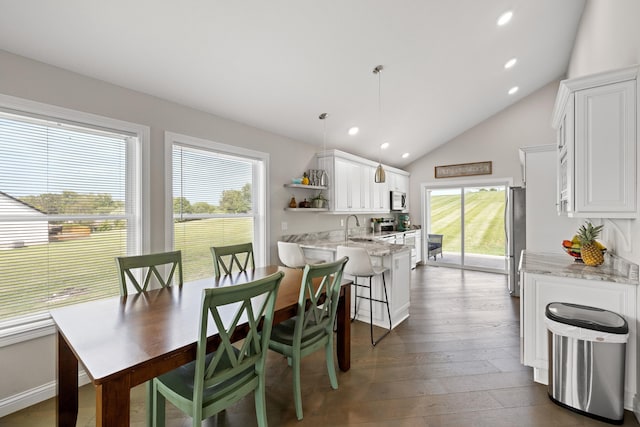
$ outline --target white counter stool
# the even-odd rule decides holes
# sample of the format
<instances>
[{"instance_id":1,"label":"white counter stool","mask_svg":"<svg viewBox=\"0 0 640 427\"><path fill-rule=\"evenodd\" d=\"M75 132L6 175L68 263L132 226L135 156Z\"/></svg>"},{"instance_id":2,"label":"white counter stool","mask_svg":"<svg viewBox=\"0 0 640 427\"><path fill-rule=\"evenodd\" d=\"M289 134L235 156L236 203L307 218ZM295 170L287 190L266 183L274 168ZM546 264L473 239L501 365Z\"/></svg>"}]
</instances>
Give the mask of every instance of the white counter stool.
<instances>
[{"instance_id":1,"label":"white counter stool","mask_svg":"<svg viewBox=\"0 0 640 427\"><path fill-rule=\"evenodd\" d=\"M317 259L307 258L299 244L292 242L277 241L278 249L278 253L280 260L286 267L293 268L304 268L308 264L314 265L323 263L326 261Z\"/></svg>"},{"instance_id":2,"label":"white counter stool","mask_svg":"<svg viewBox=\"0 0 640 427\"><path fill-rule=\"evenodd\" d=\"M337 246L336 258L348 257L350 259L345 266L344 274L350 275L354 277L353 285L356 291L354 301L354 315L353 320L357 317L358 307L358 299L364 299L369 300L370 320L370 331L371 343L374 346L391 332L392 326L390 313L389 302L384 274L388 269L384 267L376 267L372 265L370 256L364 248L357 247ZM389 329L381 336L376 340L374 340L373 333L373 301L385 304L389 322ZM382 283L384 294L384 300L376 299L372 297L372 277L382 275ZM358 287L369 288L369 297L358 295ZM369 278L369 284L358 284L358 278Z\"/></svg>"}]
</instances>

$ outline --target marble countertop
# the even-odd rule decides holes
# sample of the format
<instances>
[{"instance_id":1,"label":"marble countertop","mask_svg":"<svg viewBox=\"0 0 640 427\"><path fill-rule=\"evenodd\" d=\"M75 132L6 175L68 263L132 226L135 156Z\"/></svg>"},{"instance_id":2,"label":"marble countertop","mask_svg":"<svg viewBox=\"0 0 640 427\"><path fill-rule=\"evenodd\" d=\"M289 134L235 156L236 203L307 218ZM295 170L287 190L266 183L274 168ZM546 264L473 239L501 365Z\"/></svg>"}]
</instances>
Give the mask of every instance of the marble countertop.
<instances>
[{"instance_id":1,"label":"marble countertop","mask_svg":"<svg viewBox=\"0 0 640 427\"><path fill-rule=\"evenodd\" d=\"M410 247L404 245L392 244L382 242L374 240L369 241L357 238L354 240L350 239L345 246L344 240L336 241L323 240L311 241L304 241L298 242L302 248L306 248L326 250L336 251L338 246L362 247L366 249L370 256L384 256L406 251L410 251Z\"/></svg>"},{"instance_id":2,"label":"marble countertop","mask_svg":"<svg viewBox=\"0 0 640 427\"><path fill-rule=\"evenodd\" d=\"M399 230L391 231L384 231L372 233L367 233L366 235L367 237L376 238L380 238L388 236L402 234L415 232L419 232L421 230L419 229L408 229L410 230L398 231Z\"/></svg>"},{"instance_id":3,"label":"marble countertop","mask_svg":"<svg viewBox=\"0 0 640 427\"><path fill-rule=\"evenodd\" d=\"M614 282L639 285L639 269L638 265L610 253L605 254L605 261L602 265L595 267L586 265L580 262L576 262L567 254L539 253L523 251L520 262L519 271L527 273L544 274L563 277Z\"/></svg>"},{"instance_id":4,"label":"marble countertop","mask_svg":"<svg viewBox=\"0 0 640 427\"><path fill-rule=\"evenodd\" d=\"M360 247L364 247L371 256L385 256L405 251L410 251L413 245L391 244L377 239L382 237L394 234L403 233L398 231L377 233L373 234L367 231L363 226L358 229L350 229L350 238L345 246ZM282 240L285 241L298 243L303 248L337 251L337 246L345 245L344 236L344 230L332 230L332 231L301 234L282 236Z\"/></svg>"}]
</instances>

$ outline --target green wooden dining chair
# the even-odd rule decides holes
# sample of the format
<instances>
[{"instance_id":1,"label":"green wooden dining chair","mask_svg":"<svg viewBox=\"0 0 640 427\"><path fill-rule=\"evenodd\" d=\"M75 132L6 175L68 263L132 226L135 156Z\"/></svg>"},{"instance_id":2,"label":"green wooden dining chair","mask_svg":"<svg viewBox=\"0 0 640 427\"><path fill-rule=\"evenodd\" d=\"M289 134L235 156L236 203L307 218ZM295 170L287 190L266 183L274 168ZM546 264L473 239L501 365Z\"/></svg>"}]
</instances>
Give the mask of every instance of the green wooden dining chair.
<instances>
[{"instance_id":1,"label":"green wooden dining chair","mask_svg":"<svg viewBox=\"0 0 640 427\"><path fill-rule=\"evenodd\" d=\"M213 257L215 277L219 277L223 274L231 274L234 269L234 265L237 267L238 271L246 271L248 267L254 269L255 265L252 242L242 244L223 246L214 246L210 248Z\"/></svg>"},{"instance_id":2,"label":"green wooden dining chair","mask_svg":"<svg viewBox=\"0 0 640 427\"><path fill-rule=\"evenodd\" d=\"M135 289L136 293L146 292L152 277L155 277L161 286L164 287L171 285L174 281L179 285L183 285L182 259L180 250L171 252L157 253L144 255L117 257L116 262L119 270L120 290L121 296L126 297L128 293L127 281L131 283ZM152 382L147 380L146 387L146 392L147 396L146 405L146 409L147 425L150 425L153 411L152 400L153 396L152 391ZM165 267L169 268L169 273L165 276L160 272ZM137 275L142 274L143 280L139 282ZM177 280L174 280L174 276L177 270Z\"/></svg>"},{"instance_id":3,"label":"green wooden dining chair","mask_svg":"<svg viewBox=\"0 0 640 427\"><path fill-rule=\"evenodd\" d=\"M116 261L118 265L120 282L120 288L121 296L128 296L127 278L138 293L146 291L152 278L154 276L163 288L174 283L182 285L183 281L182 262L181 251L172 251L174 252L157 253L145 255L117 257ZM158 268L164 266L170 267L168 274L163 275ZM135 274L142 271L143 280L139 281ZM177 271L177 278L173 278Z\"/></svg>"},{"instance_id":4,"label":"green wooden dining chair","mask_svg":"<svg viewBox=\"0 0 640 427\"><path fill-rule=\"evenodd\" d=\"M328 373L332 389L337 389L338 385L333 356L333 326L336 314L343 271L348 258L344 257L334 262L305 266L298 302L297 315L273 327L269 348L285 356L288 360L293 369L293 388L296 416L301 421L303 417L300 374L301 359L314 352L324 348Z\"/></svg>"},{"instance_id":5,"label":"green wooden dining chair","mask_svg":"<svg viewBox=\"0 0 640 427\"><path fill-rule=\"evenodd\" d=\"M153 382L153 426L164 427L166 399L193 418L193 426L201 426L201 421L223 410L253 391L255 400L256 414L259 426L267 426L265 391L265 374L264 369L268 344L272 329L273 316L278 287L284 273L279 271L265 278L244 284L203 290L196 355L196 360L155 378ZM207 330L210 316L218 332L219 346L215 352L207 354ZM232 339L236 326L248 322L249 331L245 339L234 346Z\"/></svg>"}]
</instances>

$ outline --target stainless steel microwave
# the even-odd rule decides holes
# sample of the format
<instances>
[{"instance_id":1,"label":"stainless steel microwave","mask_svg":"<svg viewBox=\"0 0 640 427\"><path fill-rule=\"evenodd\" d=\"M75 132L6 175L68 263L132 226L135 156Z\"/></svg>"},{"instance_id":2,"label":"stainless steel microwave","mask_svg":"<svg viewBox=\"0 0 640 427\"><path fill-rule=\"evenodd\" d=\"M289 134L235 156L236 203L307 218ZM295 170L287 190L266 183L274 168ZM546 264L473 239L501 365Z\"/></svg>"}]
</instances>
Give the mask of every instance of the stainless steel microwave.
<instances>
[{"instance_id":1,"label":"stainless steel microwave","mask_svg":"<svg viewBox=\"0 0 640 427\"><path fill-rule=\"evenodd\" d=\"M407 209L406 198L406 193L397 191L390 191L390 206L392 211L403 211Z\"/></svg>"}]
</instances>

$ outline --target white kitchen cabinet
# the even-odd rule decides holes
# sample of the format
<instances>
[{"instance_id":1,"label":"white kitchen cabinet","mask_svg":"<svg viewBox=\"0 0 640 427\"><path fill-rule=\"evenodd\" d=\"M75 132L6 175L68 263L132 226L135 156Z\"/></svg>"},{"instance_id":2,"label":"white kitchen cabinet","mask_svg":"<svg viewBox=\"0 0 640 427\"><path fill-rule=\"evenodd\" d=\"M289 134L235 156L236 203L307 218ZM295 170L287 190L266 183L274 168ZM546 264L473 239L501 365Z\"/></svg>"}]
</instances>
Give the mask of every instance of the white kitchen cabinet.
<instances>
[{"instance_id":1,"label":"white kitchen cabinet","mask_svg":"<svg viewBox=\"0 0 640 427\"><path fill-rule=\"evenodd\" d=\"M392 171L388 171L386 175L386 179L388 183L388 191L393 191L408 194L409 186L409 175L405 173L400 173ZM406 207L405 211L409 210L409 199L407 196L406 203ZM391 198L388 194L386 198Z\"/></svg>"},{"instance_id":2,"label":"white kitchen cabinet","mask_svg":"<svg viewBox=\"0 0 640 427\"><path fill-rule=\"evenodd\" d=\"M336 150L332 150L318 154L318 167L327 171L329 182L328 198L329 202L329 210L333 213L384 213L389 212L389 189L391 184L394 188L408 188L409 176L407 172L397 169L384 166L388 177L386 183L374 183L374 176L377 163L369 160ZM399 178L392 178L393 185L389 182L389 175L395 175Z\"/></svg>"},{"instance_id":3,"label":"white kitchen cabinet","mask_svg":"<svg viewBox=\"0 0 640 427\"><path fill-rule=\"evenodd\" d=\"M558 158L558 211L571 217L602 218L635 218L638 212L636 190L638 101L637 96L637 82L638 66L562 81L556 101L553 124L557 132Z\"/></svg>"},{"instance_id":4,"label":"white kitchen cabinet","mask_svg":"<svg viewBox=\"0 0 640 427\"><path fill-rule=\"evenodd\" d=\"M386 175L387 180L389 187L389 191L397 191L407 193L409 188L409 175L389 171Z\"/></svg>"},{"instance_id":5,"label":"white kitchen cabinet","mask_svg":"<svg viewBox=\"0 0 640 427\"><path fill-rule=\"evenodd\" d=\"M364 210L362 204L362 172L358 164L341 159L335 159L334 181L335 185L335 211L357 211Z\"/></svg>"},{"instance_id":6,"label":"white kitchen cabinet","mask_svg":"<svg viewBox=\"0 0 640 427\"><path fill-rule=\"evenodd\" d=\"M638 340L637 342L638 299L637 284L624 283L602 280L595 280L558 276L551 274L540 274L523 271L522 276L522 285L520 301L521 318L522 360L524 365L533 367L534 381L544 384L548 384L548 338L545 320L545 310L548 303L555 302L564 302L600 308L620 314L626 319L629 327L629 338L626 349L625 386L624 407L633 410L637 394L638 374L636 362ZM549 265L542 264L545 269Z\"/></svg>"},{"instance_id":7,"label":"white kitchen cabinet","mask_svg":"<svg viewBox=\"0 0 640 427\"><path fill-rule=\"evenodd\" d=\"M384 256L376 255L371 255L371 261L374 266L383 266L389 269L385 274L385 281L389 300L392 328L396 327L403 321L409 317L410 299L410 250L395 250ZM335 249L311 247L303 243L302 246L305 256L334 262L336 253ZM373 324L382 328L388 328L388 319L386 309L383 304L373 302ZM372 297L383 301L384 297L381 276L372 277ZM365 300L360 300L359 304L357 320L369 323L370 315L369 305ZM359 294L364 295L367 290L359 288ZM353 277L345 274L343 278L353 280ZM369 281L365 278L359 278L359 284L364 280ZM356 298L352 293L352 301ZM353 287L351 292L357 291ZM352 316L354 314L352 302Z\"/></svg>"},{"instance_id":8,"label":"white kitchen cabinet","mask_svg":"<svg viewBox=\"0 0 640 427\"><path fill-rule=\"evenodd\" d=\"M389 235L382 236L375 238L378 240L388 244L396 244L396 234L391 234Z\"/></svg>"},{"instance_id":9,"label":"white kitchen cabinet","mask_svg":"<svg viewBox=\"0 0 640 427\"><path fill-rule=\"evenodd\" d=\"M383 236L375 237L375 239L389 244L395 244L408 246L410 250L410 265L411 269L416 268L417 264L422 261L421 254L421 237L420 230L410 230L405 232L399 231Z\"/></svg>"},{"instance_id":10,"label":"white kitchen cabinet","mask_svg":"<svg viewBox=\"0 0 640 427\"><path fill-rule=\"evenodd\" d=\"M367 181L370 187L371 201L371 212L377 212L386 213L390 211L390 198L387 180L383 183L375 183L375 173L376 167L370 166Z\"/></svg>"},{"instance_id":11,"label":"white kitchen cabinet","mask_svg":"<svg viewBox=\"0 0 640 427\"><path fill-rule=\"evenodd\" d=\"M383 266L389 269L385 274L385 280L389 302L391 317L392 328L396 327L404 320L409 317L410 295L410 251L403 251L382 257L378 256L372 256L371 261L374 266ZM382 328L388 328L387 314L384 305L379 303L373 303L373 323ZM384 298L381 276L377 276L372 279L372 296L374 299L383 300ZM369 305L361 299L357 319L367 323L369 322ZM358 293L369 292L359 288ZM345 278L352 279L354 278L345 274ZM359 278L360 282L368 279ZM355 298L352 294L352 300Z\"/></svg>"}]
</instances>

